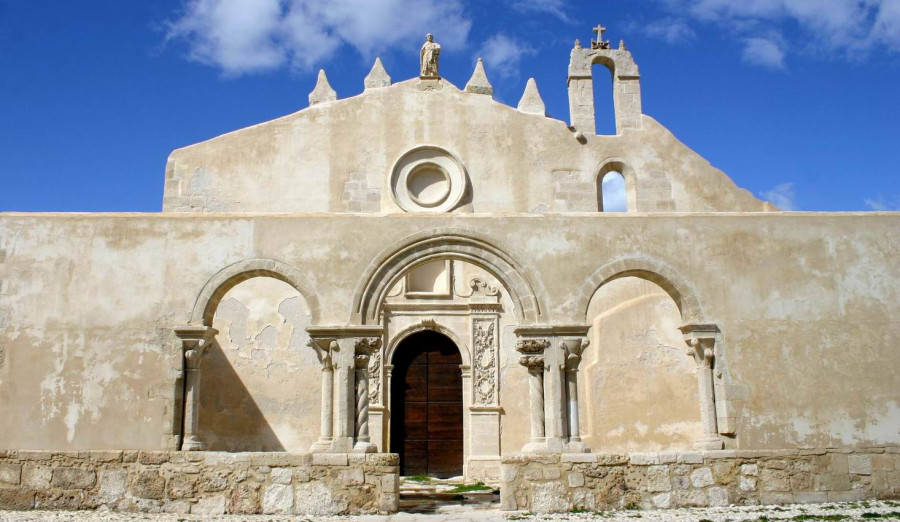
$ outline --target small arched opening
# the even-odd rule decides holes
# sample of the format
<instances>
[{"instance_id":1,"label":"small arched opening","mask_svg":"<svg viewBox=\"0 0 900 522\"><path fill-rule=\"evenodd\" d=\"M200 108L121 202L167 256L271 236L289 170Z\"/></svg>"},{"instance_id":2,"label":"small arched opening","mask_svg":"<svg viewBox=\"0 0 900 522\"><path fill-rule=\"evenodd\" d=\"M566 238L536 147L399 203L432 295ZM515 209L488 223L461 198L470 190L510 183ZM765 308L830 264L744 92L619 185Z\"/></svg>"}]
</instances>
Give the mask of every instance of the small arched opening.
<instances>
[{"instance_id":1,"label":"small arched opening","mask_svg":"<svg viewBox=\"0 0 900 522\"><path fill-rule=\"evenodd\" d=\"M592 69L592 73L596 134L601 135L617 135L616 122L616 117L614 103L614 80L613 71L614 67L612 63L604 63L598 59Z\"/></svg>"},{"instance_id":2,"label":"small arched opening","mask_svg":"<svg viewBox=\"0 0 900 522\"><path fill-rule=\"evenodd\" d=\"M390 451L399 454L401 476L422 475L445 478L463 475L464 455L462 356L459 349L449 337L432 330L423 330L409 335L400 342L394 351L391 385L391 420Z\"/></svg>"},{"instance_id":3,"label":"small arched opening","mask_svg":"<svg viewBox=\"0 0 900 522\"><path fill-rule=\"evenodd\" d=\"M635 177L633 171L620 160L609 160L604 163L599 170L596 178L597 206L599 212L627 212L636 210L636 204Z\"/></svg>"}]
</instances>

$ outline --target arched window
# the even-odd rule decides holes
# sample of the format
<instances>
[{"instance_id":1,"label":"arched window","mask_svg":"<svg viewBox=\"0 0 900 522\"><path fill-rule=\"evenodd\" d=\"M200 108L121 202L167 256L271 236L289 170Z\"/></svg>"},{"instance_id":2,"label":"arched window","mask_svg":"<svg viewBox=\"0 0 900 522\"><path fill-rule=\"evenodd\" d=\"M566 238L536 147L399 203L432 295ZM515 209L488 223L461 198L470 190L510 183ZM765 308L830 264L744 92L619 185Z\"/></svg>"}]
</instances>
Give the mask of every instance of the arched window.
<instances>
[{"instance_id":1,"label":"arched window","mask_svg":"<svg viewBox=\"0 0 900 522\"><path fill-rule=\"evenodd\" d=\"M624 177L619 171L611 170L598 177L597 190L598 210L602 212L625 212L629 209L627 208L626 185Z\"/></svg>"}]
</instances>

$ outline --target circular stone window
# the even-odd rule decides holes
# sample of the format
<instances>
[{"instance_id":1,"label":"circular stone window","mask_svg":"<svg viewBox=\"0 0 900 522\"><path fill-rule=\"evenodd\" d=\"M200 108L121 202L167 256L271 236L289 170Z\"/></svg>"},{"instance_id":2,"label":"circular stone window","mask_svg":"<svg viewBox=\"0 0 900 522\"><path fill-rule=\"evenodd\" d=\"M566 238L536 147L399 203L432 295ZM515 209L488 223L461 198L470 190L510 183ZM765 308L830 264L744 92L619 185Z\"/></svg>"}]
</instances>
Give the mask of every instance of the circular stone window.
<instances>
[{"instance_id":1,"label":"circular stone window","mask_svg":"<svg viewBox=\"0 0 900 522\"><path fill-rule=\"evenodd\" d=\"M406 153L398 160L393 169L391 181L392 194L399 207L408 212L429 212L434 213L450 211L457 206L465 193L466 183L466 176L462 165L456 157L447 151L436 147L425 146L416 148Z\"/></svg>"}]
</instances>

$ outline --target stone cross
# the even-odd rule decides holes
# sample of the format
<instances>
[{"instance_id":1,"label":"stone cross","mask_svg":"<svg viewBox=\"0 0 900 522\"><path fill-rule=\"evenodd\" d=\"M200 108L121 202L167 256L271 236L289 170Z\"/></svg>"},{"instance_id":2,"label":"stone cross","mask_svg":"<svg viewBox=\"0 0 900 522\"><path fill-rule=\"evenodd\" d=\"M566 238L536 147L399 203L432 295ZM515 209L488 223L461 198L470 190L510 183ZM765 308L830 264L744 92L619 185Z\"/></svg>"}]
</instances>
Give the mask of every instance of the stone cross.
<instances>
[{"instance_id":1,"label":"stone cross","mask_svg":"<svg viewBox=\"0 0 900 522\"><path fill-rule=\"evenodd\" d=\"M608 48L609 42L603 41L603 33L608 29L601 24L597 24L599 25L593 29L593 32L597 34L597 40L595 41L592 40L592 49L603 49Z\"/></svg>"}]
</instances>

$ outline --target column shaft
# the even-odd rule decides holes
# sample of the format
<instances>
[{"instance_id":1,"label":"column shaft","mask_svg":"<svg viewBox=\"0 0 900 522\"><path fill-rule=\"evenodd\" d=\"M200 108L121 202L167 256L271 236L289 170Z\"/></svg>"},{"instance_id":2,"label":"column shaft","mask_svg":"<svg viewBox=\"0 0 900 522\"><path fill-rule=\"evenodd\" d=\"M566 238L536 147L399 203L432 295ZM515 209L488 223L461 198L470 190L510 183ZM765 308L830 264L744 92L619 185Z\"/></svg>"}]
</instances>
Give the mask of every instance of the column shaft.
<instances>
[{"instance_id":1,"label":"column shaft","mask_svg":"<svg viewBox=\"0 0 900 522\"><path fill-rule=\"evenodd\" d=\"M531 442L536 443L544 442L545 432L544 394L543 377L543 364L541 367L533 369L529 367L529 394L531 429Z\"/></svg>"},{"instance_id":2,"label":"column shaft","mask_svg":"<svg viewBox=\"0 0 900 522\"><path fill-rule=\"evenodd\" d=\"M182 451L194 451L201 450L205 447L198 436L199 412L199 396L200 374L197 369L185 369L185 397L184 416L185 420L184 425L184 439L182 445Z\"/></svg>"},{"instance_id":3,"label":"column shaft","mask_svg":"<svg viewBox=\"0 0 900 522\"><path fill-rule=\"evenodd\" d=\"M569 439L570 442L581 442L580 432L579 411L577 384L577 370L570 369L566 371L566 379L568 403Z\"/></svg>"}]
</instances>

